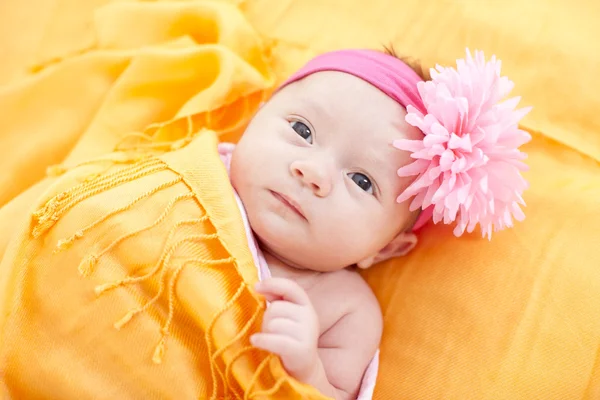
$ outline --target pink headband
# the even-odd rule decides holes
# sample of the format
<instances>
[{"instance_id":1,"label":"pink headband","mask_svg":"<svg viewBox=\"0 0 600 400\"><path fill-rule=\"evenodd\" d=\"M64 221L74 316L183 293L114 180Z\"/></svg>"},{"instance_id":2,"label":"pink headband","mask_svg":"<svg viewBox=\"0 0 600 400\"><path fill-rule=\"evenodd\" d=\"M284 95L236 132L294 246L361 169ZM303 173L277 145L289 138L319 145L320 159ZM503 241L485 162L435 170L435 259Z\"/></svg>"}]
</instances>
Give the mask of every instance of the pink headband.
<instances>
[{"instance_id":1,"label":"pink headband","mask_svg":"<svg viewBox=\"0 0 600 400\"><path fill-rule=\"evenodd\" d=\"M338 71L356 76L376 87L407 109L406 121L424 132L424 138L420 140L397 139L393 144L399 150L411 152L414 162L398 170L398 176L416 176L415 180L398 198L398 203L411 199L410 211L423 209L413 229L417 230L433 217L434 224L442 221L447 224L458 220L454 234L459 237L465 230L471 232L480 223L483 235L491 238L491 232L512 226L512 217L521 221L524 216L518 204L525 205L521 195L528 184L519 173L528 167L520 161L527 157L517 148L531 139L530 135L518 128L518 122L531 108L515 110L519 98L499 102L511 91L513 84L506 77L500 77L500 62L493 58L486 63L482 52L475 52L475 61L468 50L466 60L457 60L457 69L440 67L431 70L432 80L425 82L413 69L397 58L379 51L353 49L325 53L311 60L280 86L283 87L314 73L325 71Z\"/></svg>"},{"instance_id":2,"label":"pink headband","mask_svg":"<svg viewBox=\"0 0 600 400\"><path fill-rule=\"evenodd\" d=\"M325 53L314 58L291 76L282 86L292 83L314 73L325 71L337 71L347 73L360 78L376 87L405 108L411 105L424 113L425 109L417 88L417 83L423 80L415 71L398 58L375 50L341 50Z\"/></svg>"}]
</instances>

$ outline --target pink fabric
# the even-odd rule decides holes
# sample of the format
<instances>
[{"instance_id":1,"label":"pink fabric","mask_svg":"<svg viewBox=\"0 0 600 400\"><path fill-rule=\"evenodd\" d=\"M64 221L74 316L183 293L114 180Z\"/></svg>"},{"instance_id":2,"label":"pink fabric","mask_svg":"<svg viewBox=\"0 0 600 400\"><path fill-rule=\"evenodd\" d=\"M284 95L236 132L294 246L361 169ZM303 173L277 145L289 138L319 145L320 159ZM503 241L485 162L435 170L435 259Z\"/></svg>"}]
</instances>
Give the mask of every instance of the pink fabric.
<instances>
[{"instance_id":1,"label":"pink fabric","mask_svg":"<svg viewBox=\"0 0 600 400\"><path fill-rule=\"evenodd\" d=\"M342 50L325 53L312 59L282 84L280 88L314 73L325 71L335 71L347 73L360 78L376 87L405 108L410 105L423 112L426 111L417 88L417 83L423 80L415 71L402 61L397 58L382 52L373 50L362 50L352 49L350 50Z\"/></svg>"},{"instance_id":2,"label":"pink fabric","mask_svg":"<svg viewBox=\"0 0 600 400\"><path fill-rule=\"evenodd\" d=\"M379 51L365 49L361 50L350 49L325 53L312 59L281 85L279 89L314 73L326 71L335 71L347 73L358 77L376 87L405 108L410 106L425 114L426 110L416 85L423 80L415 71L400 59ZM432 215L432 208L422 211L414 226L413 231L418 230L429 221Z\"/></svg>"},{"instance_id":3,"label":"pink fabric","mask_svg":"<svg viewBox=\"0 0 600 400\"><path fill-rule=\"evenodd\" d=\"M251 230L246 212L242 202L238 195L234 190L235 197L245 226L249 247L258 270L259 280L268 279L271 275L268 265L263 255ZM379 350L378 350L366 370L362 380L361 387L357 400L371 400L373 396L379 364ZM235 145L228 143L222 143L218 145L218 151L221 159L227 170L228 174L230 170L231 156Z\"/></svg>"}]
</instances>

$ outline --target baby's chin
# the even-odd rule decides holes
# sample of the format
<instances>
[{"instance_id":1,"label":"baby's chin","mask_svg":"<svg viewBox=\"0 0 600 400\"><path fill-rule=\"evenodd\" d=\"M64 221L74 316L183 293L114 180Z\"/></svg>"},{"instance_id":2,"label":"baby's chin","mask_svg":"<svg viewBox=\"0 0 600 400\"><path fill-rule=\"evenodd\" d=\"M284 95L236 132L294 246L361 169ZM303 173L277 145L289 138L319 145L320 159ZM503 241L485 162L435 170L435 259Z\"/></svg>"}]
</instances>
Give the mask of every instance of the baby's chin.
<instances>
[{"instance_id":1,"label":"baby's chin","mask_svg":"<svg viewBox=\"0 0 600 400\"><path fill-rule=\"evenodd\" d=\"M302 253L306 255L306 252L299 249L297 244L288 243L288 241L280 235L274 235L269 233L263 234L259 232L255 231L256 237L261 250L265 253L267 253L288 266L300 269L313 269L307 261L310 257L299 257Z\"/></svg>"},{"instance_id":2,"label":"baby's chin","mask_svg":"<svg viewBox=\"0 0 600 400\"><path fill-rule=\"evenodd\" d=\"M306 270L322 272L332 272L341 270L349 266L340 264L339 256L332 254L326 250L322 251L311 250L309 246L301 246L283 241L279 238L266 238L264 239L257 235L258 242L262 251L270 255L287 266L301 270Z\"/></svg>"},{"instance_id":3,"label":"baby's chin","mask_svg":"<svg viewBox=\"0 0 600 400\"><path fill-rule=\"evenodd\" d=\"M266 252L287 265L298 269L325 272L329 272L341 270L356 263L351 262L345 263L340 254L349 255L349 251L342 251L342 247L338 241L334 243L328 243L313 237L311 231L303 225L297 225L292 221L287 221L271 213L253 213L249 212L248 216L251 228L257 240L262 251Z\"/></svg>"}]
</instances>

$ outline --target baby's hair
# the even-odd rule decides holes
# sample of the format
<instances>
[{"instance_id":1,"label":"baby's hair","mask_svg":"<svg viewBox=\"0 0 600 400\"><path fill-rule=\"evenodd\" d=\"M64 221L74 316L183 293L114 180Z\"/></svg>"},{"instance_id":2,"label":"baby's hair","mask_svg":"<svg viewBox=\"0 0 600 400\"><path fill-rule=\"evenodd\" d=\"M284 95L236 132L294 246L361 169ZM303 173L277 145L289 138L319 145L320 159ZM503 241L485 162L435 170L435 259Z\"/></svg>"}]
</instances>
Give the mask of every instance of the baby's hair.
<instances>
[{"instance_id":1,"label":"baby's hair","mask_svg":"<svg viewBox=\"0 0 600 400\"><path fill-rule=\"evenodd\" d=\"M430 76L427 70L423 70L421 63L419 60L412 57L399 56L392 44L388 46L383 45L384 53L396 58L402 61L406 64L412 69L424 80L430 80ZM421 214L422 210L418 210L418 211L411 213L411 217L408 222L405 226L400 229L403 231L411 231L413 227L417 221L420 214Z\"/></svg>"},{"instance_id":2,"label":"baby's hair","mask_svg":"<svg viewBox=\"0 0 600 400\"><path fill-rule=\"evenodd\" d=\"M419 60L412 57L402 56L399 55L391 44L389 45L383 45L384 53L401 60L417 73L422 79L426 80L430 80L430 76L427 70L424 70Z\"/></svg>"}]
</instances>

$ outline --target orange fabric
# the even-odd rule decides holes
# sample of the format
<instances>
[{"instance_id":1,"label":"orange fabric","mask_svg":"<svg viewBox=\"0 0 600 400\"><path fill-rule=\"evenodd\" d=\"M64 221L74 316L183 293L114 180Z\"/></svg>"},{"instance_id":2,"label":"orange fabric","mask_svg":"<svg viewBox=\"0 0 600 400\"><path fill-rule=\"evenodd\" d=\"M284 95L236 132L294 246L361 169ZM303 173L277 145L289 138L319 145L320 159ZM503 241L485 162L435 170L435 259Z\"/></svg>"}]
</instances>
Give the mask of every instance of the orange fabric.
<instances>
[{"instance_id":1,"label":"orange fabric","mask_svg":"<svg viewBox=\"0 0 600 400\"><path fill-rule=\"evenodd\" d=\"M217 153L217 135L209 127L225 136L238 133L273 84L266 47L235 6L207 1L190 3L124 3L107 6L97 13L97 49L66 59L3 89L0 98L7 112L2 114L2 145L14 151L4 153L1 199L0 226L0 392L3 398L125 398L204 399L325 398L313 388L289 378L278 358L250 346L248 335L259 330L265 303L252 292L257 275L229 179ZM45 169L51 162L64 162L48 169L49 177L16 196L46 173ZM124 35L135 20L135 34Z\"/></svg>"},{"instance_id":2,"label":"orange fabric","mask_svg":"<svg viewBox=\"0 0 600 400\"><path fill-rule=\"evenodd\" d=\"M407 258L392 261L364 273L381 302L385 317L380 370L375 396L379 399L528 399L563 400L600 398L600 256L596 250L600 229L600 123L596 115L600 102L597 74L600 56L589 39L600 36L600 3L594 0L458 1L332 0L158 1L152 2L28 0L20 2L0 2L0 85L0 168L0 255L16 232L25 232L24 221L53 180L43 178L46 167L58 163L73 165L112 150L127 132L142 132L152 124L192 115L200 127L210 115L212 128L228 129L230 139L238 136L243 121L269 89L316 53L336 48L393 44L398 52L421 59L426 66L453 63L466 47L496 54L503 62L503 72L513 79L523 104L535 106L523 123L535 138L528 146L531 189L525 194L527 219L512 230L496 234L491 243L473 236L455 240L447 227L427 227L416 251ZM176 142L186 130L184 117L164 132L166 141ZM143 341L147 362L159 335L152 329L153 340ZM209 70L205 66L218 53L219 64ZM138 377L139 368L130 367L126 377ZM125 329L115 334L115 340L128 337ZM170 343L165 358L173 357Z\"/></svg>"},{"instance_id":3,"label":"orange fabric","mask_svg":"<svg viewBox=\"0 0 600 400\"><path fill-rule=\"evenodd\" d=\"M2 339L0 362L3 373L1 384L9 398L144 398L257 399L261 398L316 399L326 398L311 387L300 384L288 376L277 358L251 346L248 337L259 329L265 304L251 289L258 279L227 173L217 153L217 135L208 131L182 149L157 157L146 157L135 163L106 169L105 161L74 169L59 180L34 206L33 217L13 233L13 239L0 264L0 303ZM114 153L115 160L121 160L122 153Z\"/></svg>"}]
</instances>

